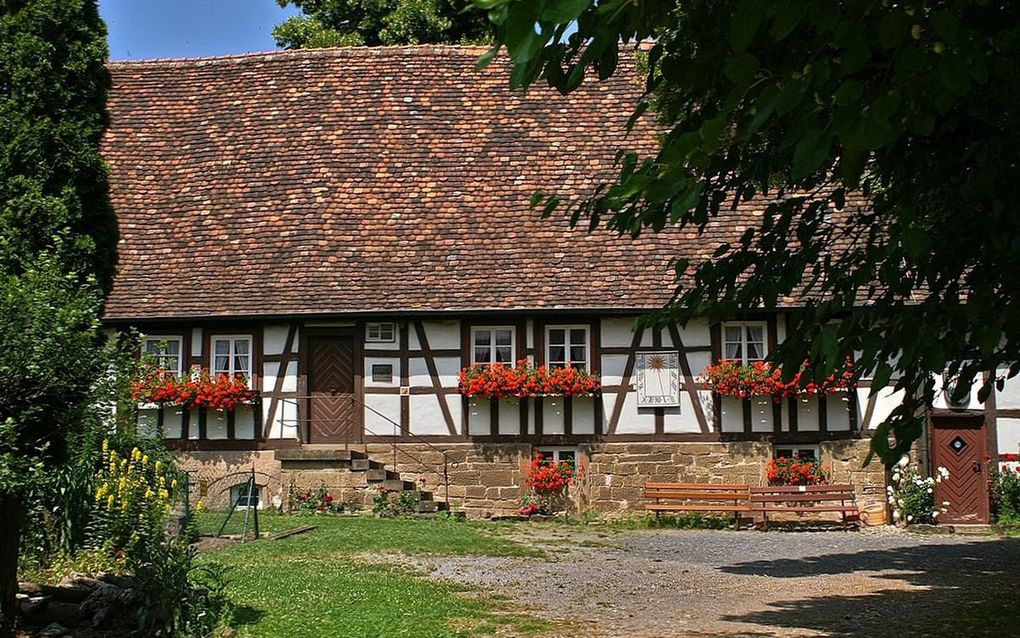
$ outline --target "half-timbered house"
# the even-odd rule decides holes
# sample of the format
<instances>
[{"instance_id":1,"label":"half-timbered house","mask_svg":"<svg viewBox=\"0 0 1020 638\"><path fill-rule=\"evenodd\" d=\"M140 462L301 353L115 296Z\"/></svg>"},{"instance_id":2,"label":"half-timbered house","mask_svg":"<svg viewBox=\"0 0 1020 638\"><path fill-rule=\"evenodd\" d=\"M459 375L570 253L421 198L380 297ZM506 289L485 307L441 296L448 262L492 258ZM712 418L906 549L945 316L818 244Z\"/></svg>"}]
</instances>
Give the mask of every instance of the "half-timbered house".
<instances>
[{"instance_id":1,"label":"half-timbered house","mask_svg":"<svg viewBox=\"0 0 1020 638\"><path fill-rule=\"evenodd\" d=\"M583 507L613 510L641 507L641 484L649 480L761 483L766 460L778 454L811 453L839 480L854 482L873 518L884 518L885 476L879 464L863 467L871 430L900 399L890 390L867 387L777 402L714 396L697 378L714 359L760 360L784 338L785 310L756 314L718 326L702 321L660 329L635 328L635 318L668 302L674 289L672 257L702 258L758 221L764 205L751 201L718 216L703 234L669 229L634 239L571 228L566 218L541 219L528 200L536 190L581 198L612 171L617 149L650 150L655 144L655 125L648 116L628 135L624 126L642 89L629 60L610 81L588 83L567 97L539 87L525 94L508 91L505 66L474 72L478 49L428 46L265 53L223 58L113 63L109 129L104 145L121 236L119 270L104 312L110 328L136 327L161 367L181 373L195 365L247 379L258 399L230 412L141 404L139 426L168 439L210 502L225 498L243 470L257 468L263 505L286 498L288 487L324 484L345 498L367 483L350 466L376 469L381 481L413 481L476 516L514 512L523 491L524 469L535 450L557 459L573 459L584 472L575 492ZM520 399L471 399L458 392L458 373L474 362L517 362L578 367L600 376L602 392L594 396L536 396ZM1017 452L1020 395L993 396L990 410L956 410L945 427L947 445L970 432L964 446L979 453Z\"/></svg>"}]
</instances>

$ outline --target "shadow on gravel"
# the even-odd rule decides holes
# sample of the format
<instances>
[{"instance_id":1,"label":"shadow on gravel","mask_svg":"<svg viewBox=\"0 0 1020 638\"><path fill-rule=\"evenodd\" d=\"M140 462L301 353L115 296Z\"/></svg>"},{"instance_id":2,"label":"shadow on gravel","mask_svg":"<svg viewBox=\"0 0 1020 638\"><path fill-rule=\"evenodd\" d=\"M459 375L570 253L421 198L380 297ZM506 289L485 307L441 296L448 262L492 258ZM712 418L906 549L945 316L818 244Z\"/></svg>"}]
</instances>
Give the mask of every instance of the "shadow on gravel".
<instances>
[{"instance_id":1,"label":"shadow on gravel","mask_svg":"<svg viewBox=\"0 0 1020 638\"><path fill-rule=\"evenodd\" d=\"M844 637L857 636L925 636L929 637L1015 635L1016 625L1004 627L996 619L1005 604L1014 615L1020 607L1013 599L1020 584L1020 538L993 541L925 545L887 550L869 550L853 553L840 553L793 559L759 560L718 567L723 572L742 575L763 575L777 579L873 572L870 576L908 583L916 589L883 589L859 596L811 596L810 590L791 584L790 591L802 593L802 598L773 603L769 610L723 617L727 621L751 623L785 629L800 628L823 632L830 636Z\"/></svg>"}]
</instances>

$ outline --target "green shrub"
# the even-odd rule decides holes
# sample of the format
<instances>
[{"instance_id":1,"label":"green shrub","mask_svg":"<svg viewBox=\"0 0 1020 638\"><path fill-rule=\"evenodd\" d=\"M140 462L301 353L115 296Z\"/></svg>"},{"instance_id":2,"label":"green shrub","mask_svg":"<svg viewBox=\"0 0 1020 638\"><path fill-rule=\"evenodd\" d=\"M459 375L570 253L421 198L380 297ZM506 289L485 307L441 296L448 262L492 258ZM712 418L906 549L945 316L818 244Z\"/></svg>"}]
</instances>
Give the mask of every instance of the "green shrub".
<instances>
[{"instance_id":1,"label":"green shrub","mask_svg":"<svg viewBox=\"0 0 1020 638\"><path fill-rule=\"evenodd\" d=\"M1013 526L1020 526L1020 467L1014 468L1007 467L995 472L992 488L992 497L993 509L996 521L1001 524Z\"/></svg>"}]
</instances>

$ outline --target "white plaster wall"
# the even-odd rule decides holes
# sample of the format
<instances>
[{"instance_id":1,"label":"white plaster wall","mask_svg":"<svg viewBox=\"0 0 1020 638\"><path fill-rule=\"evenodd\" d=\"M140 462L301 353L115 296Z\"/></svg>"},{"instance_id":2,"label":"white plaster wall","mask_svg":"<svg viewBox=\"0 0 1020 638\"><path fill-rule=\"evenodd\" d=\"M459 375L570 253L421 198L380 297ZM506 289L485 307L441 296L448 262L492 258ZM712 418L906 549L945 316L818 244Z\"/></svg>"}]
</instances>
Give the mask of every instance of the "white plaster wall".
<instances>
[{"instance_id":1,"label":"white plaster wall","mask_svg":"<svg viewBox=\"0 0 1020 638\"><path fill-rule=\"evenodd\" d=\"M498 402L499 424L499 434L518 434L520 430L520 401L516 399L503 399Z\"/></svg>"},{"instance_id":2,"label":"white plaster wall","mask_svg":"<svg viewBox=\"0 0 1020 638\"><path fill-rule=\"evenodd\" d=\"M439 400L433 393L423 395L410 395L410 402L410 432L421 435L449 435Z\"/></svg>"},{"instance_id":3,"label":"white plaster wall","mask_svg":"<svg viewBox=\"0 0 1020 638\"><path fill-rule=\"evenodd\" d=\"M997 442L997 446L999 454L1020 454L1020 418L1002 418L1000 417L996 419Z\"/></svg>"},{"instance_id":4,"label":"white plaster wall","mask_svg":"<svg viewBox=\"0 0 1020 638\"><path fill-rule=\"evenodd\" d=\"M622 384L622 376L628 359L627 355L603 355L601 358L601 382L603 386L610 386Z\"/></svg>"},{"instance_id":5,"label":"white plaster wall","mask_svg":"<svg viewBox=\"0 0 1020 638\"><path fill-rule=\"evenodd\" d=\"M1002 391L996 391L996 409L1020 409L1020 375L1009 379L1005 379ZM998 375L1005 376L1005 371L1001 370Z\"/></svg>"},{"instance_id":6,"label":"white plaster wall","mask_svg":"<svg viewBox=\"0 0 1020 638\"><path fill-rule=\"evenodd\" d=\"M681 389L680 401L681 405L678 407L673 407L663 408L664 413L663 430L666 433L697 433L701 431L691 401L689 394L685 391Z\"/></svg>"},{"instance_id":7,"label":"white plaster wall","mask_svg":"<svg viewBox=\"0 0 1020 638\"><path fill-rule=\"evenodd\" d=\"M694 352L687 355L692 374L695 378L700 377L705 370L711 363L711 352Z\"/></svg>"},{"instance_id":8,"label":"white plaster wall","mask_svg":"<svg viewBox=\"0 0 1020 638\"><path fill-rule=\"evenodd\" d=\"M545 397L542 402L543 426L542 430L543 434L555 435L565 433L564 406L564 397L552 396L550 397Z\"/></svg>"},{"instance_id":9,"label":"white plaster wall","mask_svg":"<svg viewBox=\"0 0 1020 638\"><path fill-rule=\"evenodd\" d=\"M389 395L367 394L363 396L366 406L364 413L365 432L366 436L376 435L381 436L395 436L400 434L400 411L401 401L399 395Z\"/></svg>"},{"instance_id":10,"label":"white plaster wall","mask_svg":"<svg viewBox=\"0 0 1020 638\"><path fill-rule=\"evenodd\" d=\"M649 348L653 347L654 339L653 334L655 329L648 327L643 331L641 340L640 345L643 348Z\"/></svg>"},{"instance_id":11,"label":"white plaster wall","mask_svg":"<svg viewBox=\"0 0 1020 638\"><path fill-rule=\"evenodd\" d=\"M464 433L461 431L463 420L462 396L458 394L450 394L445 396L445 399L450 413L454 422L454 431L460 434ZM448 430L443 431L448 434Z\"/></svg>"},{"instance_id":12,"label":"white plaster wall","mask_svg":"<svg viewBox=\"0 0 1020 638\"><path fill-rule=\"evenodd\" d=\"M268 393L274 392L281 364L277 362L267 362L263 364L262 389L267 398L264 402L268 402ZM297 362L287 362L284 371L284 380L282 388L283 392L297 392Z\"/></svg>"},{"instance_id":13,"label":"white plaster wall","mask_svg":"<svg viewBox=\"0 0 1020 638\"><path fill-rule=\"evenodd\" d=\"M616 431L617 434L633 433L650 434L655 432L654 408L638 408L636 392L628 392L625 397L623 407Z\"/></svg>"},{"instance_id":14,"label":"white plaster wall","mask_svg":"<svg viewBox=\"0 0 1020 638\"><path fill-rule=\"evenodd\" d=\"M701 319L691 320L685 327L679 328L680 336L685 346L690 347L706 347L711 345L711 338L709 324L707 320ZM699 371L694 369L695 374ZM692 363L692 369L694 368Z\"/></svg>"},{"instance_id":15,"label":"white plaster wall","mask_svg":"<svg viewBox=\"0 0 1020 638\"><path fill-rule=\"evenodd\" d=\"M572 400L572 432L575 434L595 434L595 399L592 397L574 397Z\"/></svg>"},{"instance_id":16,"label":"white plaster wall","mask_svg":"<svg viewBox=\"0 0 1020 638\"><path fill-rule=\"evenodd\" d=\"M263 327L263 350L265 355L279 355L283 353L289 328L287 325L270 324Z\"/></svg>"},{"instance_id":17,"label":"white plaster wall","mask_svg":"<svg viewBox=\"0 0 1020 638\"><path fill-rule=\"evenodd\" d=\"M277 411L269 430L269 439L298 439L297 408L299 400L292 398L282 398L278 400ZM268 421L269 417L270 400L267 398L262 401L263 411L263 422Z\"/></svg>"},{"instance_id":18,"label":"white plaster wall","mask_svg":"<svg viewBox=\"0 0 1020 638\"><path fill-rule=\"evenodd\" d=\"M846 392L834 392L825 395L824 400L826 400L827 410L827 429L830 431L850 431L849 406L849 394Z\"/></svg>"},{"instance_id":19,"label":"white plaster wall","mask_svg":"<svg viewBox=\"0 0 1020 638\"><path fill-rule=\"evenodd\" d=\"M798 431L809 432L820 430L819 413L819 406L817 397L806 396L797 398L797 421Z\"/></svg>"},{"instance_id":20,"label":"white plaster wall","mask_svg":"<svg viewBox=\"0 0 1020 638\"><path fill-rule=\"evenodd\" d=\"M479 398L472 398L468 399L468 433L471 435L491 435L491 408L489 399Z\"/></svg>"},{"instance_id":21,"label":"white plaster wall","mask_svg":"<svg viewBox=\"0 0 1020 638\"><path fill-rule=\"evenodd\" d=\"M714 405L714 395L709 390L698 390L697 395L702 407L702 411L705 416L709 426L709 431L719 431L719 424L715 424Z\"/></svg>"},{"instance_id":22,"label":"white plaster wall","mask_svg":"<svg viewBox=\"0 0 1020 638\"><path fill-rule=\"evenodd\" d=\"M201 328L194 328L191 332L192 335L190 348L192 357L198 357L202 356L203 340L203 332Z\"/></svg>"},{"instance_id":23,"label":"white plaster wall","mask_svg":"<svg viewBox=\"0 0 1020 638\"><path fill-rule=\"evenodd\" d=\"M634 317L611 317L611 318L601 318L601 347L630 347L633 337L633 331Z\"/></svg>"},{"instance_id":24,"label":"white plaster wall","mask_svg":"<svg viewBox=\"0 0 1020 638\"><path fill-rule=\"evenodd\" d=\"M751 397L752 432L771 432L774 428L774 415L773 402L771 397Z\"/></svg>"},{"instance_id":25,"label":"white plaster wall","mask_svg":"<svg viewBox=\"0 0 1020 638\"><path fill-rule=\"evenodd\" d=\"M978 396L983 379L976 376L967 400L964 404L953 406L953 409L983 409L983 404L978 400ZM950 409L950 407L942 387L943 380L940 374L935 376L936 392L935 399L932 406L937 409Z\"/></svg>"},{"instance_id":26,"label":"white plaster wall","mask_svg":"<svg viewBox=\"0 0 1020 638\"><path fill-rule=\"evenodd\" d=\"M254 406L250 405L238 405L235 409L235 438L240 439L251 440L256 438Z\"/></svg>"},{"instance_id":27,"label":"white plaster wall","mask_svg":"<svg viewBox=\"0 0 1020 638\"><path fill-rule=\"evenodd\" d=\"M364 385L367 387L395 387L399 386L401 377L400 360L398 357L365 357L364 362ZM372 377L372 365L388 365L392 366L392 377L390 382L374 381Z\"/></svg>"},{"instance_id":28,"label":"white plaster wall","mask_svg":"<svg viewBox=\"0 0 1020 638\"><path fill-rule=\"evenodd\" d=\"M529 319L526 322L525 330L526 340L525 348L534 348L535 343L534 328L534 321ZM533 360L535 357L529 357L529 360Z\"/></svg>"},{"instance_id":29,"label":"white plaster wall","mask_svg":"<svg viewBox=\"0 0 1020 638\"><path fill-rule=\"evenodd\" d=\"M721 409L721 432L743 432L744 428L743 421L743 408L741 399L730 397L720 397Z\"/></svg>"},{"instance_id":30,"label":"white plaster wall","mask_svg":"<svg viewBox=\"0 0 1020 638\"><path fill-rule=\"evenodd\" d=\"M225 411L215 410L207 410L206 425L207 438L211 440L227 439L227 419Z\"/></svg>"},{"instance_id":31,"label":"white plaster wall","mask_svg":"<svg viewBox=\"0 0 1020 638\"><path fill-rule=\"evenodd\" d=\"M422 324L430 349L460 349L460 322L456 320L447 320L445 321L423 321ZM413 350L422 349L415 326L411 324L408 331L409 335L409 348Z\"/></svg>"},{"instance_id":32,"label":"white plaster wall","mask_svg":"<svg viewBox=\"0 0 1020 638\"><path fill-rule=\"evenodd\" d=\"M903 402L904 396L903 391L896 391L891 387L885 387L878 391L877 397L871 423L872 427L876 426L886 419L893 410Z\"/></svg>"},{"instance_id":33,"label":"white plaster wall","mask_svg":"<svg viewBox=\"0 0 1020 638\"><path fill-rule=\"evenodd\" d=\"M433 357L442 387L453 388L457 387L460 368L460 359L456 357ZM412 387L432 387L432 379L425 361L424 357L413 357L409 358L410 368L409 382Z\"/></svg>"}]
</instances>

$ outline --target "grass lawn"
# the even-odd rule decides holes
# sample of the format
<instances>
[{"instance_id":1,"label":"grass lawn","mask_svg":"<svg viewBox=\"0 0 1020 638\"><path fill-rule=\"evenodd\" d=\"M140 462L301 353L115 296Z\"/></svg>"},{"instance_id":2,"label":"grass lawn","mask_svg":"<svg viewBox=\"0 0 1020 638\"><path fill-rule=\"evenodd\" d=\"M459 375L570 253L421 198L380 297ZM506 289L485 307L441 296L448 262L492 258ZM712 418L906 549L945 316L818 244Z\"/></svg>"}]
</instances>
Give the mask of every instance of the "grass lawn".
<instances>
[{"instance_id":1,"label":"grass lawn","mask_svg":"<svg viewBox=\"0 0 1020 638\"><path fill-rule=\"evenodd\" d=\"M538 551L492 534L485 524L441 519L378 519L363 517L265 515L259 515L263 531L278 531L306 525L318 525L316 530L277 541L263 540L236 545L200 556L200 562L215 561L229 566L229 594L238 608L233 625L244 635L279 638L311 636L340 637L408 636L439 637L490 635L502 629L514 635L537 633L549 626L525 613L507 608L504 602L456 584L431 581L406 569L357 557L358 553L394 553L444 555L541 556ZM224 513L202 513L198 524L203 531L217 530Z\"/></svg>"}]
</instances>

